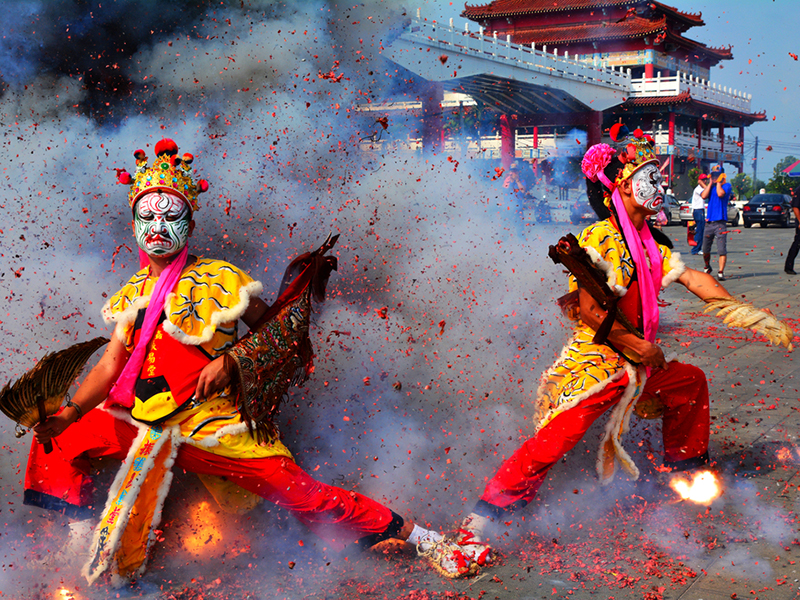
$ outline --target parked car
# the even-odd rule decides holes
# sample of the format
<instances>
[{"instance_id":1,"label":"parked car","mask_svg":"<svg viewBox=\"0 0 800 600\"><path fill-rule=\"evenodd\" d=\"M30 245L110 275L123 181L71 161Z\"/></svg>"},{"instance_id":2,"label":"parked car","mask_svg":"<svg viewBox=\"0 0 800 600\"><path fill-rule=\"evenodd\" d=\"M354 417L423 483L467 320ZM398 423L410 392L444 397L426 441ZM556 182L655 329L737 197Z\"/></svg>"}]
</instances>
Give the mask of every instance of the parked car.
<instances>
[{"instance_id":1,"label":"parked car","mask_svg":"<svg viewBox=\"0 0 800 600\"><path fill-rule=\"evenodd\" d=\"M791 208L791 196L783 194L757 194L742 208L744 225L746 228L750 228L754 223L759 223L763 228L771 223L780 225L782 227L796 226L796 217Z\"/></svg>"},{"instance_id":2,"label":"parked car","mask_svg":"<svg viewBox=\"0 0 800 600\"><path fill-rule=\"evenodd\" d=\"M576 224L596 221L598 217L594 210L591 206L586 195L582 194L572 205L570 208L570 219L571 223Z\"/></svg>"},{"instance_id":3,"label":"parked car","mask_svg":"<svg viewBox=\"0 0 800 600\"><path fill-rule=\"evenodd\" d=\"M664 201L662 209L666 217L666 221L665 226L678 225L681 221L680 204L674 196L670 194L666 194L664 197Z\"/></svg>"},{"instance_id":4,"label":"parked car","mask_svg":"<svg viewBox=\"0 0 800 600\"><path fill-rule=\"evenodd\" d=\"M727 221L728 225L733 226L738 225L740 216L740 212L739 208L736 204L736 199L728 203L727 216ZM680 204L679 214L681 225L687 226L689 221L693 220L693 212L689 202L684 202ZM707 211L707 202L705 208Z\"/></svg>"}]
</instances>

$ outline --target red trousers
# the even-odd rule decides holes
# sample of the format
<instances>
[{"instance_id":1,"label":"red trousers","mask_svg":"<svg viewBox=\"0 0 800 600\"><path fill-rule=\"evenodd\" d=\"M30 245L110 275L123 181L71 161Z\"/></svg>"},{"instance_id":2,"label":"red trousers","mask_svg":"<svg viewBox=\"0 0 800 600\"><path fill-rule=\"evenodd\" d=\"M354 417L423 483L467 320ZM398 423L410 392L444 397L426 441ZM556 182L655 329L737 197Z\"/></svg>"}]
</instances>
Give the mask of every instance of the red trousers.
<instances>
[{"instance_id":1,"label":"red trousers","mask_svg":"<svg viewBox=\"0 0 800 600\"><path fill-rule=\"evenodd\" d=\"M550 468L578 443L595 420L620 400L628 381L627 373L619 380L607 385L604 389L554 418L521 446L512 456L505 460L486 487L475 511L493 518L506 510L522 507L533 499ZM678 469L703 464L707 458L710 426L708 385L703 371L693 366L671 361L667 370L655 369L646 382L641 399L657 395L665 407L662 429L665 463Z\"/></svg>"},{"instance_id":2,"label":"red trousers","mask_svg":"<svg viewBox=\"0 0 800 600\"><path fill-rule=\"evenodd\" d=\"M357 540L365 547L397 534L404 520L388 508L365 496L316 481L290 458L282 456L250 459L232 459L215 455L184 442L179 448L175 466L199 474L223 476L267 500L287 509L323 538L341 545ZM55 440L52 454L45 454L42 447L34 440L30 451L25 480L25 503L61 511L73 516L89 516L93 488L90 473L90 459L100 457L124 459L138 432L137 428L101 410L92 410L79 422L71 426Z\"/></svg>"}]
</instances>

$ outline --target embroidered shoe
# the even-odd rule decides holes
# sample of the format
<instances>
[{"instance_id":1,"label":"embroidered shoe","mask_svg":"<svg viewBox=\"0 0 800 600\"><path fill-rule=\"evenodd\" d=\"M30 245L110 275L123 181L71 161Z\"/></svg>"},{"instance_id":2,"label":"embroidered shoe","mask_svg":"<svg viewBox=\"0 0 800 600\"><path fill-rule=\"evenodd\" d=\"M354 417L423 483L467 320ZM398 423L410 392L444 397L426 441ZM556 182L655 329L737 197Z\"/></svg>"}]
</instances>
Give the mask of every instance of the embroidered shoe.
<instances>
[{"instance_id":1,"label":"embroidered shoe","mask_svg":"<svg viewBox=\"0 0 800 600\"><path fill-rule=\"evenodd\" d=\"M480 567L487 566L494 558L490 545L482 540L471 531L464 529L459 529L457 532L458 537L457 542L462 549L463 553Z\"/></svg>"},{"instance_id":2,"label":"embroidered shoe","mask_svg":"<svg viewBox=\"0 0 800 600\"><path fill-rule=\"evenodd\" d=\"M418 555L426 558L432 568L444 577L454 579L474 575L478 570L478 563L469 556L458 542L445 538L434 542L428 541L420 542L417 546Z\"/></svg>"}]
</instances>

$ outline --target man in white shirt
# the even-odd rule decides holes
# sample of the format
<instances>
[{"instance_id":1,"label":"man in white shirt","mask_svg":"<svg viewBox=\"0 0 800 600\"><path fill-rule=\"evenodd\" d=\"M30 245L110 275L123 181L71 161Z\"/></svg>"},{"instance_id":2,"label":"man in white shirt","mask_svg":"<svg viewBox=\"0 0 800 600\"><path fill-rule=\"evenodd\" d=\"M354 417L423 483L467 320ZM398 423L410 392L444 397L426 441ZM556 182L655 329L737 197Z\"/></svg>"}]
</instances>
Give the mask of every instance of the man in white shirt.
<instances>
[{"instance_id":1,"label":"man in white shirt","mask_svg":"<svg viewBox=\"0 0 800 600\"><path fill-rule=\"evenodd\" d=\"M702 253L702 249L705 220L705 212L704 205L705 201L701 194L707 186L708 180L708 175L703 173L698 176L698 184L693 191L691 203L692 214L695 225L695 234L694 238L695 244L691 251L692 256Z\"/></svg>"}]
</instances>

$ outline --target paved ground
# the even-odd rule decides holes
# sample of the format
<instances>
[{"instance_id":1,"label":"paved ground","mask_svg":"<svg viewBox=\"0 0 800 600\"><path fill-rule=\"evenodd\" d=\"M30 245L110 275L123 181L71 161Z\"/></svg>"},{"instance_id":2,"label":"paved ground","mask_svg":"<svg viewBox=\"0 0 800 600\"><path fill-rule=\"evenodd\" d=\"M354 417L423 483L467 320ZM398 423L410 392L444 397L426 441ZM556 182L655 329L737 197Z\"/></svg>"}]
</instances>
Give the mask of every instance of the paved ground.
<instances>
[{"instance_id":1,"label":"paved ground","mask_svg":"<svg viewBox=\"0 0 800 600\"><path fill-rule=\"evenodd\" d=\"M800 401L800 362L791 354L699 313L702 304L680 287L672 287L664 297L672 304L663 311L662 344L707 371L712 397L712 452L726 491L711 507L677 501L673 493L655 484L659 475L651 468L637 485L622 478L607 490L597 489L593 466L597 425L584 442L554 469L537 499L498 539L499 561L476 578L454 581L441 580L411 554L390 548L372 556L320 560L312 551L278 541L267 569L249 545L254 534L264 536L280 522L254 524L246 517L231 522L235 530L225 552L214 559L213 569L192 559L166 573L157 557L141 586L121 591L79 589L72 574L63 579L73 595L56 595L58 574L49 573L39 592L34 586L20 598L89 598L120 597L193 599L206 598L303 598L317 600L339 598L481 598L502 600L524 598L717 600L742 598L787 599L800 597L800 543L796 511L800 485ZM783 254L791 242L792 230L754 228L731 231L727 289L771 310L798 331L799 278L783 274ZM655 422L637 422L627 440L644 440L634 455L639 465L660 465L658 436L642 435ZM685 250L684 229L675 226L665 231L676 240L677 250ZM700 268L702 259L685 254L687 265ZM166 517L180 516L179 502Z\"/></svg>"}]
</instances>

